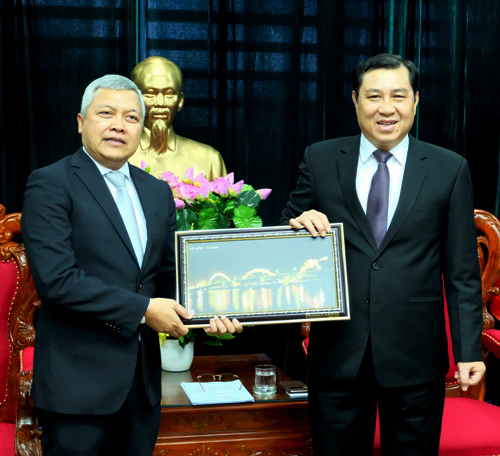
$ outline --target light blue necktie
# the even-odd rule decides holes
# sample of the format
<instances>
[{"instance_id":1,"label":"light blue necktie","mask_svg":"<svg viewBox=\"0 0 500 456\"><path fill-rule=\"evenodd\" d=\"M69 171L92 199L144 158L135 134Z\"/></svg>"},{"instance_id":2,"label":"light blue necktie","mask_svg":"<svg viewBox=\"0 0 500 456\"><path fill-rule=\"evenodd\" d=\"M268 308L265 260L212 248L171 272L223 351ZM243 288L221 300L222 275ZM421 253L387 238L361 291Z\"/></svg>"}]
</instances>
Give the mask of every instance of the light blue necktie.
<instances>
[{"instance_id":1,"label":"light blue necktie","mask_svg":"<svg viewBox=\"0 0 500 456\"><path fill-rule=\"evenodd\" d=\"M137 259L140 266L142 265L143 257L143 249L139 229L132 202L125 185L126 175L119 171L110 171L104 175L116 188L116 203L126 228L135 253Z\"/></svg>"},{"instance_id":2,"label":"light blue necktie","mask_svg":"<svg viewBox=\"0 0 500 456\"><path fill-rule=\"evenodd\" d=\"M390 177L389 171L386 163L392 155L389 151L376 150L373 154L379 164L377 169L372 178L371 185L368 197L366 214L371 226L376 242L378 248L386 234L387 229Z\"/></svg>"}]
</instances>

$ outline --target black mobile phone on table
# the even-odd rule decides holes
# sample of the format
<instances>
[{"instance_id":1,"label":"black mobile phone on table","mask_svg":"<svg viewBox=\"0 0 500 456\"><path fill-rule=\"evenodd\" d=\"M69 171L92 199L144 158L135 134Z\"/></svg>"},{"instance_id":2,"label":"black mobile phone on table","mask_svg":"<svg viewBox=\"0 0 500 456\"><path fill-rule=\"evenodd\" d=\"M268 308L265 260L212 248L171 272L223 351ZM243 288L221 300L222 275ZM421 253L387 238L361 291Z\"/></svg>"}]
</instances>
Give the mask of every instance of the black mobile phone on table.
<instances>
[{"instance_id":1,"label":"black mobile phone on table","mask_svg":"<svg viewBox=\"0 0 500 456\"><path fill-rule=\"evenodd\" d=\"M280 381L279 383L282 388L288 393L307 393L308 389L307 385L301 381L294 380L291 380L287 381Z\"/></svg>"}]
</instances>

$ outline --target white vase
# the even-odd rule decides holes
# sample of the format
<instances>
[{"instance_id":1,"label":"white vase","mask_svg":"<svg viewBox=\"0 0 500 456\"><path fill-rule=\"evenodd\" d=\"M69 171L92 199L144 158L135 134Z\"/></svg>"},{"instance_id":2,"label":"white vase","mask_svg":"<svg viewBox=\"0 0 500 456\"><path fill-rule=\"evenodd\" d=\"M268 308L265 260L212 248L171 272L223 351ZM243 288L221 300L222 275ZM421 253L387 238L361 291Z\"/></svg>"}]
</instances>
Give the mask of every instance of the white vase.
<instances>
[{"instance_id":1,"label":"white vase","mask_svg":"<svg viewBox=\"0 0 500 456\"><path fill-rule=\"evenodd\" d=\"M179 372L189 370L193 361L194 351L194 343L190 342L183 348L179 345L179 341L176 339L163 340L160 347L161 351L161 355L162 369L171 372Z\"/></svg>"}]
</instances>

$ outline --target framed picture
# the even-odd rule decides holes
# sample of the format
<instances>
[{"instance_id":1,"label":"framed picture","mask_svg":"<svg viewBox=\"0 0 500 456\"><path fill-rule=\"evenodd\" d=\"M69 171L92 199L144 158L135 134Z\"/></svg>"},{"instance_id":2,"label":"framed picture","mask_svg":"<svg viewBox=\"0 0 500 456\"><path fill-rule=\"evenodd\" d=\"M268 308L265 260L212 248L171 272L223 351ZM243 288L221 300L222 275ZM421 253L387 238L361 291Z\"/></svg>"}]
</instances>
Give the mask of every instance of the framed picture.
<instances>
[{"instance_id":1,"label":"framed picture","mask_svg":"<svg viewBox=\"0 0 500 456\"><path fill-rule=\"evenodd\" d=\"M325 320L341 320L350 318L346 273L343 224L331 224L332 230L324 237L313 237L305 230L294 230L288 227L269 227L254 229L237 229L182 231L176 233L177 301L189 310L195 310L193 319L184 322L189 327L205 326L211 317L224 315L238 320L244 324L267 324Z\"/></svg>"}]
</instances>

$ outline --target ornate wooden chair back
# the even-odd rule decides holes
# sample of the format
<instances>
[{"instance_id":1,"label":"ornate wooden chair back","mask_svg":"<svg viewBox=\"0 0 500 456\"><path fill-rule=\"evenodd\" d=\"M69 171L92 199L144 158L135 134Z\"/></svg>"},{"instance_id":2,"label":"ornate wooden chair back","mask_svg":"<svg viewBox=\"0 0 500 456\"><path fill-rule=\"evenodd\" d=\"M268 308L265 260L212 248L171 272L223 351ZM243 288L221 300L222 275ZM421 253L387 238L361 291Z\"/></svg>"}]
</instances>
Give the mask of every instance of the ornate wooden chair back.
<instances>
[{"instance_id":1,"label":"ornate wooden chair back","mask_svg":"<svg viewBox=\"0 0 500 456\"><path fill-rule=\"evenodd\" d=\"M30 271L23 244L15 241L13 236L21 234L20 225L21 213L6 214L5 206L0 205L0 435L2 455L41 455L40 434L33 411L33 403L30 393L32 379L33 351L35 332L33 325L33 316L40 303Z\"/></svg>"}]
</instances>

